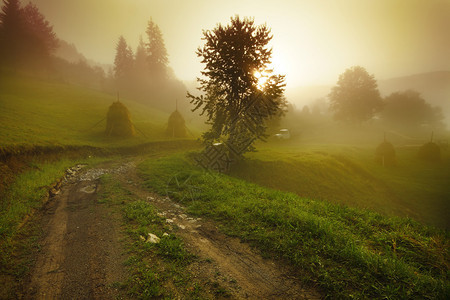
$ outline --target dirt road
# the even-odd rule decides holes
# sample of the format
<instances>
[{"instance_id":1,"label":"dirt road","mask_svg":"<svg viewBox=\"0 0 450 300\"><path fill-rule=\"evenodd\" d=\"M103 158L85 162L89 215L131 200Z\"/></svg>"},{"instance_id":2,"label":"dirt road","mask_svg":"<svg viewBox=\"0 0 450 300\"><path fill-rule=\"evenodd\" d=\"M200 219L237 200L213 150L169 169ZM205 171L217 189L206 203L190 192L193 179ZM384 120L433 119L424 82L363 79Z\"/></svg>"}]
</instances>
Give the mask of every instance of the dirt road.
<instances>
[{"instance_id":1,"label":"dirt road","mask_svg":"<svg viewBox=\"0 0 450 300\"><path fill-rule=\"evenodd\" d=\"M121 216L107 206L98 203L98 193L102 188L98 178L104 174L110 173L125 187L131 191L141 199L145 199L155 206L168 223L173 223L175 232L184 242L187 249L198 257L188 268L194 277L207 282L210 277L220 277L220 285L225 288L232 299L319 299L320 295L313 291L305 290L286 265L264 258L248 245L235 238L229 237L221 233L212 221L192 217L187 214L182 206L173 202L167 197L154 194L142 188L142 183L136 172L136 161L129 161L117 166L102 166L88 170L82 169L73 171L70 177L63 184L59 193L46 204L43 225L46 235L41 244L41 251L36 260L36 264L25 290L25 299L107 299L128 298L124 291L116 287L129 276L123 263L126 259L124 248L124 234L121 228Z\"/></svg>"},{"instance_id":2,"label":"dirt road","mask_svg":"<svg viewBox=\"0 0 450 300\"><path fill-rule=\"evenodd\" d=\"M26 291L26 298L47 299L113 299L120 291L114 288L114 283L124 281L127 275L122 262L126 259L120 241L123 237L120 230L120 219L113 211L97 203L97 192L99 188L99 180L93 176L89 179L86 174L91 171L75 174L64 183L58 195L50 199L45 209L44 230L47 234L42 243L40 254L37 258L36 265L31 277L31 281Z\"/></svg>"}]
</instances>

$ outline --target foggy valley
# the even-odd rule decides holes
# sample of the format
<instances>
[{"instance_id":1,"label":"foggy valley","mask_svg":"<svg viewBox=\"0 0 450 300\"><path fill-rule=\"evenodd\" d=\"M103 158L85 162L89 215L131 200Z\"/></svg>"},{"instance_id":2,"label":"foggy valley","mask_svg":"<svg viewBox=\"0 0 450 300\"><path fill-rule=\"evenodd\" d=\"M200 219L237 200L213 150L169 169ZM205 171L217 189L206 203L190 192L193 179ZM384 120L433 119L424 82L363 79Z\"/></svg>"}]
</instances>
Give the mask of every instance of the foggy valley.
<instances>
[{"instance_id":1,"label":"foggy valley","mask_svg":"<svg viewBox=\"0 0 450 300\"><path fill-rule=\"evenodd\" d=\"M317 1L303 0L261 1L63 0L1 0L0 8L0 299L432 299L450 298L449 257L450 173L450 2L445 0Z\"/></svg>"}]
</instances>

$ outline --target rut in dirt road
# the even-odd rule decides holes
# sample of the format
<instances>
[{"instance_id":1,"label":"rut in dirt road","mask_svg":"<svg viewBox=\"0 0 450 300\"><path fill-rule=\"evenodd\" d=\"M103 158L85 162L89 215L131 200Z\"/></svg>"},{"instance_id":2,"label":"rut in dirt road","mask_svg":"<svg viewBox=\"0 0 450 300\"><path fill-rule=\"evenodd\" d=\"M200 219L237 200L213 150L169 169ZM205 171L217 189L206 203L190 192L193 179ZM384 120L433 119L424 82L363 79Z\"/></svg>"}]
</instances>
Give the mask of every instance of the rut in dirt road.
<instances>
[{"instance_id":1,"label":"rut in dirt road","mask_svg":"<svg viewBox=\"0 0 450 300\"><path fill-rule=\"evenodd\" d=\"M62 186L60 193L48 202L45 210L47 222L44 226L44 230L47 234L45 238L27 289L25 298L48 299L112 299L116 297L119 291L113 288L114 283L121 282L127 279L123 264L125 259L120 242L120 221L103 205L97 203L97 191L100 187L95 175L88 178L86 171L83 176L75 176Z\"/></svg>"}]
</instances>

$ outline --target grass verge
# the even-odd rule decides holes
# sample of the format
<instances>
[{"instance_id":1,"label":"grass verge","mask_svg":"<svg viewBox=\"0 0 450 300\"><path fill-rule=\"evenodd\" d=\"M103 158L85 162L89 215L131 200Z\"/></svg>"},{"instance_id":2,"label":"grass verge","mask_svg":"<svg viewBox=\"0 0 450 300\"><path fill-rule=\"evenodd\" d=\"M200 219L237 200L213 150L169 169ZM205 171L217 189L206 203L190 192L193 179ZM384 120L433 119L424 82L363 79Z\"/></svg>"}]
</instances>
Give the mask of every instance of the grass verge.
<instances>
[{"instance_id":1,"label":"grass verge","mask_svg":"<svg viewBox=\"0 0 450 300\"><path fill-rule=\"evenodd\" d=\"M450 296L449 265L449 236L447 232L423 225L410 219L383 216L373 212L350 208L325 202L302 198L295 194L269 189L221 174L206 172L194 166L190 160L181 154L169 157L146 161L138 167L148 187L159 193L169 193L173 199L180 201L187 206L190 213L211 217L220 223L225 232L251 242L270 255L276 255L289 261L296 266L304 281L318 286L329 298L355 298L390 299L417 298L444 299Z\"/></svg>"}]
</instances>

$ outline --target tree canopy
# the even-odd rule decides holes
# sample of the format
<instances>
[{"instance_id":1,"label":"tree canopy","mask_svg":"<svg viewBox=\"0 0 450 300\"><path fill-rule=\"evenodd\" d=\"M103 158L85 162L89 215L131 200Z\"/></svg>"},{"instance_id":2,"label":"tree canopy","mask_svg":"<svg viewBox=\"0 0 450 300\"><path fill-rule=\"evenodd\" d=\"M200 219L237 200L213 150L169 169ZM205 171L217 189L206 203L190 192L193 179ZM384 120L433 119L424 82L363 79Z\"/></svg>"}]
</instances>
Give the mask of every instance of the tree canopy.
<instances>
[{"instance_id":1,"label":"tree canopy","mask_svg":"<svg viewBox=\"0 0 450 300\"><path fill-rule=\"evenodd\" d=\"M347 121L353 123L360 123L368 120L372 118L374 114L382 109L382 102L376 81L373 75L370 75L363 67L355 66L348 69L342 74L340 75L336 86L334 86L328 96L330 101L330 108L334 113L334 119L341 121Z\"/></svg>"},{"instance_id":2,"label":"tree canopy","mask_svg":"<svg viewBox=\"0 0 450 300\"><path fill-rule=\"evenodd\" d=\"M412 90L408 90L406 91L393 93L384 99L384 108L381 114L381 119L388 125L397 129L413 130L424 124L436 127L442 127L443 123L442 122L444 118L442 111L439 107L433 107L423 99L419 92Z\"/></svg>"},{"instance_id":3,"label":"tree canopy","mask_svg":"<svg viewBox=\"0 0 450 300\"><path fill-rule=\"evenodd\" d=\"M266 25L255 26L253 19L246 18L242 19L237 16L231 18L231 23L225 26L220 24L212 30L203 31L204 46L198 48L197 53L205 67L201 73L205 78L198 78L200 89L204 94L196 97L188 92L188 97L194 105L194 110L200 109L202 115L205 113L212 128L203 135L204 142L208 145L214 142L222 142L226 144L230 152L240 155L251 149L254 141L265 137L266 121L277 115L281 115L286 104L283 94L285 84L283 75L274 75L269 68L271 61L272 49L267 46L272 38L270 30Z\"/></svg>"}]
</instances>

